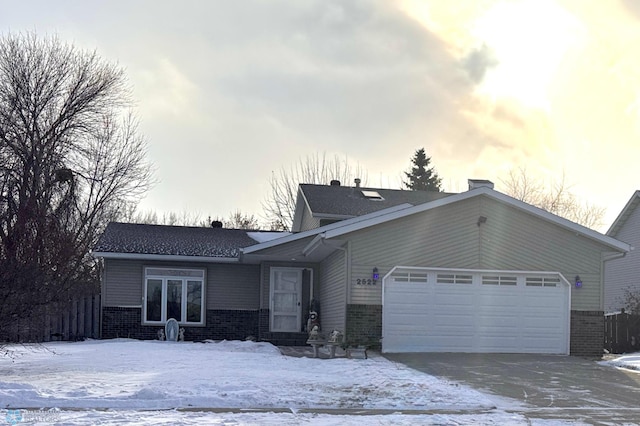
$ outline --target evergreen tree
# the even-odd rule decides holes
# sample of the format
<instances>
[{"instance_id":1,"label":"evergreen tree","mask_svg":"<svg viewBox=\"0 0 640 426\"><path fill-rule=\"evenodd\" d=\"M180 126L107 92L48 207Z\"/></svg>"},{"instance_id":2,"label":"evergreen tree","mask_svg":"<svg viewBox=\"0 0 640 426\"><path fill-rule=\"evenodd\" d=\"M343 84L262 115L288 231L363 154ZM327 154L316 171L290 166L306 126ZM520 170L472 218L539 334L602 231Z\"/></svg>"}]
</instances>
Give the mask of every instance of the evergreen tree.
<instances>
[{"instance_id":1,"label":"evergreen tree","mask_svg":"<svg viewBox=\"0 0 640 426\"><path fill-rule=\"evenodd\" d=\"M418 190L441 191L441 179L436 172L433 167L428 167L432 159L426 155L424 147L420 149L417 150L411 160L412 164L411 170L409 172L405 172L408 181L403 182L406 188L412 190Z\"/></svg>"}]
</instances>

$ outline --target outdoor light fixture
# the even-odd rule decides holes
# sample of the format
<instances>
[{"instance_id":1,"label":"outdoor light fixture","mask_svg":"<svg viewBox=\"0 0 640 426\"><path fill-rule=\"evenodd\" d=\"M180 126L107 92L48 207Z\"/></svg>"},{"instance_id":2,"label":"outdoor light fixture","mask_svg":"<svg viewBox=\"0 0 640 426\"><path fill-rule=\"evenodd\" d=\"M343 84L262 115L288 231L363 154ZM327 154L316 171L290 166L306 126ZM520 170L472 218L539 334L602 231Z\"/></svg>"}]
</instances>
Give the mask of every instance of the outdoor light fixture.
<instances>
[{"instance_id":1,"label":"outdoor light fixture","mask_svg":"<svg viewBox=\"0 0 640 426\"><path fill-rule=\"evenodd\" d=\"M374 281L377 281L379 278L379 274L378 269L379 268L375 267L373 269L372 277Z\"/></svg>"},{"instance_id":2,"label":"outdoor light fixture","mask_svg":"<svg viewBox=\"0 0 640 426\"><path fill-rule=\"evenodd\" d=\"M581 288L582 286L582 281L579 275L578 274L575 278L575 284L576 288Z\"/></svg>"}]
</instances>

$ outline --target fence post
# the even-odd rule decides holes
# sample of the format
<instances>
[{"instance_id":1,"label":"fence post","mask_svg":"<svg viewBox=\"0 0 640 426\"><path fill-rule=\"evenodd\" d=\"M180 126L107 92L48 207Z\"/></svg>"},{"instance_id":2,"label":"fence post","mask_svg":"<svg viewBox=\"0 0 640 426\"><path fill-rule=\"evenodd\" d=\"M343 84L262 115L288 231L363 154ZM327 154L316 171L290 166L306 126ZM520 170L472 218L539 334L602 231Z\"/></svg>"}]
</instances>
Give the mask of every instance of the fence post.
<instances>
[{"instance_id":1,"label":"fence post","mask_svg":"<svg viewBox=\"0 0 640 426\"><path fill-rule=\"evenodd\" d=\"M65 309L61 314L62 318L63 329L62 334L62 340L69 340L70 322L69 314L69 310Z\"/></svg>"},{"instance_id":2,"label":"fence post","mask_svg":"<svg viewBox=\"0 0 640 426\"><path fill-rule=\"evenodd\" d=\"M83 298L76 301L78 327L78 331L76 335L76 340L84 338L84 333L85 311L85 299Z\"/></svg>"},{"instance_id":3,"label":"fence post","mask_svg":"<svg viewBox=\"0 0 640 426\"><path fill-rule=\"evenodd\" d=\"M92 297L93 303L93 332L92 334L94 338L101 338L101 308L100 310L101 304L101 295L99 294Z\"/></svg>"},{"instance_id":4,"label":"fence post","mask_svg":"<svg viewBox=\"0 0 640 426\"><path fill-rule=\"evenodd\" d=\"M83 335L84 339L92 337L91 327L93 310L92 307L92 296L85 296L83 300L85 316L84 315L83 331Z\"/></svg>"},{"instance_id":5,"label":"fence post","mask_svg":"<svg viewBox=\"0 0 640 426\"><path fill-rule=\"evenodd\" d=\"M77 340L78 332L78 303L77 299L76 299L72 301L70 315L71 313L71 332L70 339L73 340Z\"/></svg>"}]
</instances>

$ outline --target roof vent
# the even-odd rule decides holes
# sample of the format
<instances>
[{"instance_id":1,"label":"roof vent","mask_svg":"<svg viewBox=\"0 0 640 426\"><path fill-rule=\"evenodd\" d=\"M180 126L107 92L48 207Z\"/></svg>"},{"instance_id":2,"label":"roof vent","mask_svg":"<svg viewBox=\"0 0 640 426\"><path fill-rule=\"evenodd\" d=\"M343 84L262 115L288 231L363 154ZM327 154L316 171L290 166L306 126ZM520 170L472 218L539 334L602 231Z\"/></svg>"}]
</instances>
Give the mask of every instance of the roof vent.
<instances>
[{"instance_id":1,"label":"roof vent","mask_svg":"<svg viewBox=\"0 0 640 426\"><path fill-rule=\"evenodd\" d=\"M361 179L360 178L356 178L354 179L355 187L358 188L359 188L361 183Z\"/></svg>"},{"instance_id":2,"label":"roof vent","mask_svg":"<svg viewBox=\"0 0 640 426\"><path fill-rule=\"evenodd\" d=\"M222 228L223 226L222 222L218 220L215 220L211 222L211 227L214 228Z\"/></svg>"},{"instance_id":3,"label":"roof vent","mask_svg":"<svg viewBox=\"0 0 640 426\"><path fill-rule=\"evenodd\" d=\"M495 188L494 187L494 183L488 180L474 179L468 179L468 184L469 190L485 187L491 189Z\"/></svg>"},{"instance_id":4,"label":"roof vent","mask_svg":"<svg viewBox=\"0 0 640 426\"><path fill-rule=\"evenodd\" d=\"M331 180L330 182L330 186L341 186L341 182L338 180Z\"/></svg>"}]
</instances>

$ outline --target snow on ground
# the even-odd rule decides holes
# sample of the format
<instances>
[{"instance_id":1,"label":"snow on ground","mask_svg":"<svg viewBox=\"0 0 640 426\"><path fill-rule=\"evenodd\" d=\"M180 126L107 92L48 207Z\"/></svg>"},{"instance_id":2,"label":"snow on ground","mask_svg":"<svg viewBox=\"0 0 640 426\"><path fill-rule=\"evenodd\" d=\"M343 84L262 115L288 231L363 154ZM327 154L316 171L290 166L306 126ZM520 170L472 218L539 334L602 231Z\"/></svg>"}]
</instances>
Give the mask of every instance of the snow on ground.
<instances>
[{"instance_id":1,"label":"snow on ground","mask_svg":"<svg viewBox=\"0 0 640 426\"><path fill-rule=\"evenodd\" d=\"M613 359L607 361L603 361L603 363L615 366L620 368L624 368L632 370L640 371L640 352L636 353L625 355L623 355Z\"/></svg>"},{"instance_id":2,"label":"snow on ground","mask_svg":"<svg viewBox=\"0 0 640 426\"><path fill-rule=\"evenodd\" d=\"M430 376L375 355L366 360L297 358L282 355L279 349L267 343L228 341L206 343L145 341L118 339L72 343L56 342L43 345L8 346L9 355L0 358L0 409L0 424L4 420L9 424L33 422L73 425L90 424L211 424L215 425L264 424L347 424L530 424L523 416L495 408L499 404L504 408L504 401L462 385ZM353 412L325 414L312 409L390 409L392 414L369 413L355 416ZM395 410L433 410L424 414L399 414ZM576 424L572 423L541 421L534 424ZM237 412L216 412L215 408L233 409Z\"/></svg>"}]
</instances>

